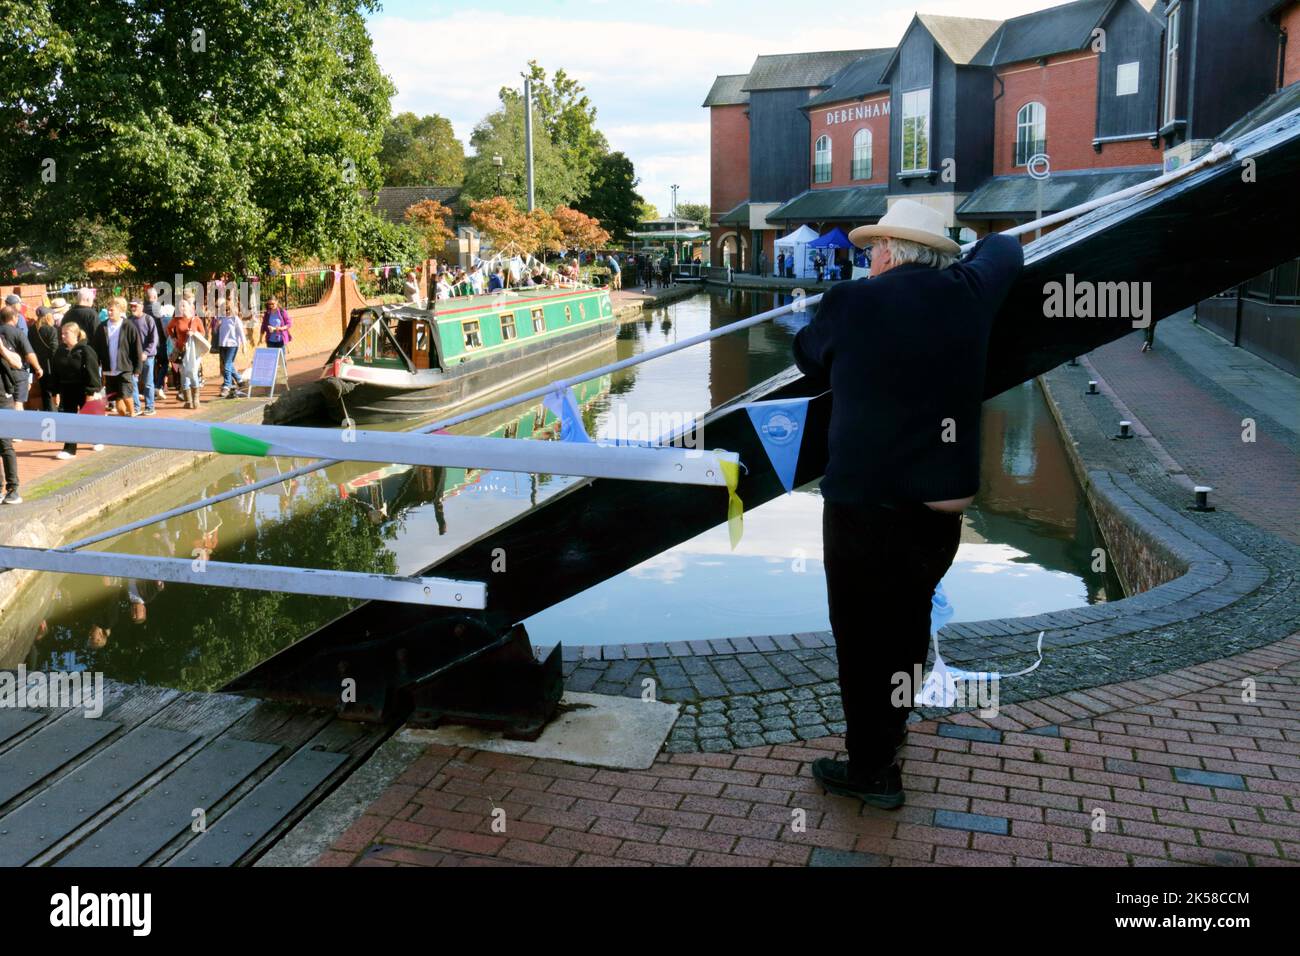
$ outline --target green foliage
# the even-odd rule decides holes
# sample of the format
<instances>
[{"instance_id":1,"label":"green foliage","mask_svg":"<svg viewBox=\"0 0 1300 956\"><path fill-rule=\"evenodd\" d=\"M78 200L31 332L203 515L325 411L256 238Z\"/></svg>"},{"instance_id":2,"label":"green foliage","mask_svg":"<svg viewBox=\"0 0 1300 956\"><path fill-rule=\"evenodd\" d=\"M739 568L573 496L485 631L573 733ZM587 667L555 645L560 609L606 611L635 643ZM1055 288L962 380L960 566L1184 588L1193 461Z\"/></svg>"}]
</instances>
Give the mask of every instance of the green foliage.
<instances>
[{"instance_id":1,"label":"green foliage","mask_svg":"<svg viewBox=\"0 0 1300 956\"><path fill-rule=\"evenodd\" d=\"M526 162L523 107L520 99L515 99L487 117L476 126L470 141L477 154L468 161L462 197L467 200L481 200L504 194L521 209L527 209ZM536 206L540 208L552 208L558 205L570 205L578 195L578 187L562 155L543 126L535 121L533 131L533 146ZM498 185L498 169L491 162L495 154L503 158Z\"/></svg>"},{"instance_id":2,"label":"green foliage","mask_svg":"<svg viewBox=\"0 0 1300 956\"><path fill-rule=\"evenodd\" d=\"M463 183L465 172L464 147L456 137L450 120L438 115L419 117L408 111L390 118L383 137L379 158L384 186L407 186L430 185L457 187Z\"/></svg>"},{"instance_id":3,"label":"green foliage","mask_svg":"<svg viewBox=\"0 0 1300 956\"><path fill-rule=\"evenodd\" d=\"M63 226L78 215L126 233L129 260L141 274L261 270L273 259L326 257L355 238L344 235L366 207L358 191L379 187L377 151L393 87L375 62L364 20L375 0L99 0L32 0L24 5L2 0L4 29L0 33L0 122L9 133L0 163L0 187L9 200L0 207L0 232L30 246L38 257L56 259L76 251Z\"/></svg>"},{"instance_id":4,"label":"green foliage","mask_svg":"<svg viewBox=\"0 0 1300 956\"><path fill-rule=\"evenodd\" d=\"M639 210L637 214L637 222L652 221L661 217L655 205L643 199L639 203Z\"/></svg>"},{"instance_id":5,"label":"green foliage","mask_svg":"<svg viewBox=\"0 0 1300 956\"><path fill-rule=\"evenodd\" d=\"M585 94L585 88L560 68L548 82L547 73L535 60L530 60L528 72L521 75L533 81L535 120L546 130L569 174L576 198L586 195L600 158L608 152L608 142L596 126L596 111ZM522 85L518 89L503 86L498 95L505 106L522 103Z\"/></svg>"},{"instance_id":6,"label":"green foliage","mask_svg":"<svg viewBox=\"0 0 1300 956\"><path fill-rule=\"evenodd\" d=\"M368 210L364 210L348 223L348 229L342 238L332 259L345 263L375 262L413 264L424 257L424 246L419 230L409 225L393 223Z\"/></svg>"},{"instance_id":7,"label":"green foliage","mask_svg":"<svg viewBox=\"0 0 1300 956\"><path fill-rule=\"evenodd\" d=\"M678 219L685 219L707 227L711 217L709 205L702 203L678 202L676 209Z\"/></svg>"},{"instance_id":8,"label":"green foliage","mask_svg":"<svg viewBox=\"0 0 1300 956\"><path fill-rule=\"evenodd\" d=\"M618 240L626 239L627 233L636 229L641 205L645 202L635 189L638 183L631 160L620 151L602 156L593 175L588 194L579 201L576 209L598 220Z\"/></svg>"}]
</instances>

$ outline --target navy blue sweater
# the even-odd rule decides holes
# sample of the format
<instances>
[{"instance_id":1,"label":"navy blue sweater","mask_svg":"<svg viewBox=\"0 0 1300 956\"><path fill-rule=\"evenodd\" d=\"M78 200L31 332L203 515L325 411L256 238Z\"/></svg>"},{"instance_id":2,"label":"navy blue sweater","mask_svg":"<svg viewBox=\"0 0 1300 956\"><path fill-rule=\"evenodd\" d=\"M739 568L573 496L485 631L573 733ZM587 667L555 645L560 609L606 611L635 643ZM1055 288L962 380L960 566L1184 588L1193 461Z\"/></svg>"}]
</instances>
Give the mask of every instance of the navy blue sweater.
<instances>
[{"instance_id":1,"label":"navy blue sweater","mask_svg":"<svg viewBox=\"0 0 1300 956\"><path fill-rule=\"evenodd\" d=\"M876 278L837 283L825 294L810 324L796 334L793 359L806 376L833 389L828 464L821 488L825 500L856 505L881 501L937 501L973 496L979 488L980 426L989 335L995 317L1024 263L1018 240L994 234L980 241L965 259L944 270L913 264L898 266Z\"/></svg>"}]
</instances>

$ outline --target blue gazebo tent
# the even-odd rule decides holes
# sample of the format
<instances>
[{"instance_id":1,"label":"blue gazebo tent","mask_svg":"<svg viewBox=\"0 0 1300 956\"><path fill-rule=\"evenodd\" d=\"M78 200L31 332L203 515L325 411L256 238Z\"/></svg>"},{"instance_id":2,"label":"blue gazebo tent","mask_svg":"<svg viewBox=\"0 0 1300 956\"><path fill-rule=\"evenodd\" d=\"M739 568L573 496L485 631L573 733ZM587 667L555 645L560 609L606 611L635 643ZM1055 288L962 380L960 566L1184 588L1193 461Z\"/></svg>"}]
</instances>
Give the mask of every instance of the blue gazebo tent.
<instances>
[{"instance_id":1,"label":"blue gazebo tent","mask_svg":"<svg viewBox=\"0 0 1300 956\"><path fill-rule=\"evenodd\" d=\"M848 237L841 228L837 226L829 232L808 244L811 248L852 248L853 246Z\"/></svg>"}]
</instances>

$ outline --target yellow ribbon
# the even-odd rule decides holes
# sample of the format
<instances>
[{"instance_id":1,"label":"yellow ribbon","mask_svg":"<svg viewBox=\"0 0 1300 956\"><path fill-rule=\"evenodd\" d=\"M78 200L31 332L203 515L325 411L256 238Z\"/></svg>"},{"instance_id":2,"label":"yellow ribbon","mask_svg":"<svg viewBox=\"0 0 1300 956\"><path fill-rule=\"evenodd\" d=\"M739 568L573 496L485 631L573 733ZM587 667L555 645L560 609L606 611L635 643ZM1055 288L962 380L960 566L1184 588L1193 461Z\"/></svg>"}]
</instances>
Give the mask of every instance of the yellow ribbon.
<instances>
[{"instance_id":1,"label":"yellow ribbon","mask_svg":"<svg viewBox=\"0 0 1300 956\"><path fill-rule=\"evenodd\" d=\"M734 550L743 536L743 502L736 493L739 477L739 462L730 461L719 457L719 464L722 471L728 492L728 528L731 548Z\"/></svg>"}]
</instances>

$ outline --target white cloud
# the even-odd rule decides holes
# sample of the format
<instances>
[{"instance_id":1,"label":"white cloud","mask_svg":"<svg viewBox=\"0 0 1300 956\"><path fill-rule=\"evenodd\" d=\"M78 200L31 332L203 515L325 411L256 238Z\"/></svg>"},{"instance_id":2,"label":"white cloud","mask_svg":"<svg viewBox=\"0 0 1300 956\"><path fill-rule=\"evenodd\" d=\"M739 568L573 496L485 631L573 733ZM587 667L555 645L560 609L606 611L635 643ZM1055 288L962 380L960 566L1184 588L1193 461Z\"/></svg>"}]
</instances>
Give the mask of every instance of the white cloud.
<instances>
[{"instance_id":1,"label":"white cloud","mask_svg":"<svg viewBox=\"0 0 1300 956\"><path fill-rule=\"evenodd\" d=\"M446 115L466 143L475 123L498 106L497 91L503 85L518 86L529 59L536 59L551 72L560 67L582 82L598 111L598 122L613 146L630 155L642 180L640 192L661 209L667 208L670 183L682 185L680 196L706 202L709 194L708 125L702 102L716 74L747 72L756 55L891 46L897 42L917 7L927 13L968 17L1003 18L1055 5L1058 0L921 0L920 4L876 2L866 9L839 9L831 16L808 19L785 3L769 4L762 0L675 0L672 14L652 5L635 21L617 19L625 8L606 6L598 17L574 16L572 11L523 15L465 10L431 13L426 19L378 14L370 24L378 61L398 86L392 109Z\"/></svg>"}]
</instances>

